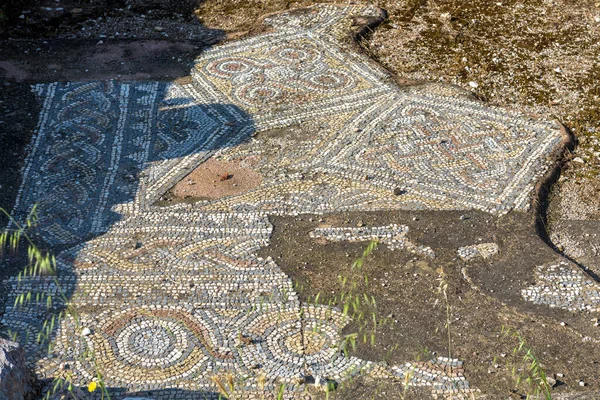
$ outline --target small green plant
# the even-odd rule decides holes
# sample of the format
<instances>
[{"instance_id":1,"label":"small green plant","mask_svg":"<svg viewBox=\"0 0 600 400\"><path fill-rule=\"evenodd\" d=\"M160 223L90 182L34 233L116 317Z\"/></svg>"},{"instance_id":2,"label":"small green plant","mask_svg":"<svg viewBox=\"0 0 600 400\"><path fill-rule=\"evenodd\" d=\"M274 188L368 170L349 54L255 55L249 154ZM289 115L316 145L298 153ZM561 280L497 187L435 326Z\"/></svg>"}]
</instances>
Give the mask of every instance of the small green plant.
<instances>
[{"instance_id":1,"label":"small green plant","mask_svg":"<svg viewBox=\"0 0 600 400\"><path fill-rule=\"evenodd\" d=\"M281 384L277 393L277 400L283 400L284 396L285 386L284 384Z\"/></svg>"},{"instance_id":2,"label":"small green plant","mask_svg":"<svg viewBox=\"0 0 600 400\"><path fill-rule=\"evenodd\" d=\"M313 298L309 298L309 302L312 301L316 304L323 303L331 307L341 307L343 317L354 324L354 332L343 335L338 344L338 349L347 356L351 352L356 350L359 343L364 343L375 347L378 330L389 322L387 317L383 318L379 316L376 299L369 293L371 279L364 267L368 258L378 247L378 241L370 241L360 257L353 262L348 270L338 275L338 281L340 285L340 293L332 297L327 296L317 293ZM330 393L336 390L336 383L332 381L323 387L326 399L330 398ZM405 394L408 390L412 379L412 373L409 373L403 381L403 388ZM341 384L346 385L354 381L357 371L348 372L348 379ZM373 393L379 393L382 380ZM386 358L390 357L395 348L388 352Z\"/></svg>"},{"instance_id":3,"label":"small green plant","mask_svg":"<svg viewBox=\"0 0 600 400\"><path fill-rule=\"evenodd\" d=\"M444 327L446 335L447 347L447 356L450 361L452 360L453 351L452 346L452 310L448 294L449 284L447 275L442 266L435 271L438 273L438 285L437 292L440 297L435 301L435 305L439 304L441 298L445 312L445 320ZM455 385L453 388L453 392L459 395L459 398L468 398L475 399L475 394L471 391L467 391ZM426 349L422 353L429 359L433 358ZM452 364L448 365L449 373L452 374Z\"/></svg>"},{"instance_id":4,"label":"small green plant","mask_svg":"<svg viewBox=\"0 0 600 400\"><path fill-rule=\"evenodd\" d=\"M518 341L512 351L513 360L508 360L507 363L510 368L517 387L523 386L524 382L526 385L527 399L540 398L541 395L546 400L552 400L551 390L552 386L548 382L546 373L532 349L523 337L520 332L502 326L502 334L506 337L510 337Z\"/></svg>"},{"instance_id":5,"label":"small green plant","mask_svg":"<svg viewBox=\"0 0 600 400\"><path fill-rule=\"evenodd\" d=\"M18 285L24 284L25 280L32 281L37 280L39 291L25 290L15 297L14 308L22 308L30 306L45 306L50 316L42 323L42 329L36 334L36 344L40 346L47 345L48 355L53 353L51 337L55 329L62 322L68 319L74 323L76 332L82 332L81 322L77 310L71 305L66 293L59 280L55 257L48 251L40 250L30 234L37 224L36 206L34 206L24 224L20 224L4 209L0 207L0 212L6 216L11 225L0 234L0 256L4 255L6 251L16 255L23 239L25 239L27 250L27 265L18 275ZM94 366L93 378L87 385L86 390L91 393L101 389L101 398L109 400L110 396L104 382L103 377L97 366L93 351L83 340L84 350L78 356L81 362L85 359ZM47 392L45 398L49 398L59 390L66 388L72 398L76 399L75 383L76 378L71 370L67 370L55 378L51 388ZM28 332L26 338L19 338L16 332L8 331L8 335L13 340L28 340L32 332ZM54 312L60 306L60 311ZM24 285L25 289L31 285Z\"/></svg>"},{"instance_id":6,"label":"small green plant","mask_svg":"<svg viewBox=\"0 0 600 400\"><path fill-rule=\"evenodd\" d=\"M234 375L229 374L222 376L215 375L210 378L216 386L219 392L219 399L224 398L230 400L236 399L238 398L236 394L235 384L233 376Z\"/></svg>"},{"instance_id":7,"label":"small green plant","mask_svg":"<svg viewBox=\"0 0 600 400\"><path fill-rule=\"evenodd\" d=\"M355 349L356 345L356 340L362 340L364 344L368 342L373 346L375 346L377 330L381 325L387 323L387 319L379 317L377 311L377 304L373 295L367 294L370 280L363 267L366 260L377 247L378 241L371 241L360 257L352 263L351 268L348 274L342 274L338 275L338 280L341 285L341 292L340 296L333 299L332 303L342 305L342 314L358 325L358 333L344 336L341 344L341 348L346 354L349 348ZM315 303L319 298L318 294L315 299Z\"/></svg>"}]
</instances>

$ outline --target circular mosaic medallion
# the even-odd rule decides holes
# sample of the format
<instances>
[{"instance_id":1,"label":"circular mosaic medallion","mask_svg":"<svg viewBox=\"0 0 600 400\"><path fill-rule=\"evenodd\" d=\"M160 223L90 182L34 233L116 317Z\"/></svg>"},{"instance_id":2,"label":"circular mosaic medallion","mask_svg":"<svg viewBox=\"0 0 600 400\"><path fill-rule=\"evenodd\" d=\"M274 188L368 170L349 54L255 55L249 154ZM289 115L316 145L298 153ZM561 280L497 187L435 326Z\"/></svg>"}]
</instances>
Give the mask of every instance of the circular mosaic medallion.
<instances>
[{"instance_id":1,"label":"circular mosaic medallion","mask_svg":"<svg viewBox=\"0 0 600 400\"><path fill-rule=\"evenodd\" d=\"M306 87L313 90L346 90L354 86L355 84L354 80L347 74L338 70L329 69L322 72L312 73L305 77Z\"/></svg>"},{"instance_id":2,"label":"circular mosaic medallion","mask_svg":"<svg viewBox=\"0 0 600 400\"><path fill-rule=\"evenodd\" d=\"M197 377L207 370L214 361L226 361L231 359L232 355L220 354L218 343L213 343L209 328L204 322L187 312L177 309L136 309L114 314L105 313L100 317L108 319L88 337L91 346L95 351L96 361L107 380L114 384L127 381L142 384L153 384L179 381Z\"/></svg>"},{"instance_id":3,"label":"circular mosaic medallion","mask_svg":"<svg viewBox=\"0 0 600 400\"><path fill-rule=\"evenodd\" d=\"M253 60L241 57L227 57L215 60L206 66L206 71L213 75L223 78L229 78L254 72L258 68Z\"/></svg>"},{"instance_id":4,"label":"circular mosaic medallion","mask_svg":"<svg viewBox=\"0 0 600 400\"><path fill-rule=\"evenodd\" d=\"M292 381L308 366L313 369L319 370L325 365L330 365L332 361L338 354L339 331L344 324L345 318L338 312L327 310L317 307L310 307L302 310L294 309L273 312L259 315L248 324L247 331L254 339L259 351L250 351L243 353L244 362L249 366L259 364L264 371L270 376L274 376Z\"/></svg>"},{"instance_id":5,"label":"circular mosaic medallion","mask_svg":"<svg viewBox=\"0 0 600 400\"><path fill-rule=\"evenodd\" d=\"M280 102L285 97L286 91L283 85L268 80L267 82L244 85L234 92L238 100L239 100L247 105L252 106Z\"/></svg>"},{"instance_id":6,"label":"circular mosaic medallion","mask_svg":"<svg viewBox=\"0 0 600 400\"><path fill-rule=\"evenodd\" d=\"M310 63L314 62L319 59L319 53L311 46L284 46L286 47L281 47L276 50L272 53L282 61L286 63Z\"/></svg>"}]
</instances>

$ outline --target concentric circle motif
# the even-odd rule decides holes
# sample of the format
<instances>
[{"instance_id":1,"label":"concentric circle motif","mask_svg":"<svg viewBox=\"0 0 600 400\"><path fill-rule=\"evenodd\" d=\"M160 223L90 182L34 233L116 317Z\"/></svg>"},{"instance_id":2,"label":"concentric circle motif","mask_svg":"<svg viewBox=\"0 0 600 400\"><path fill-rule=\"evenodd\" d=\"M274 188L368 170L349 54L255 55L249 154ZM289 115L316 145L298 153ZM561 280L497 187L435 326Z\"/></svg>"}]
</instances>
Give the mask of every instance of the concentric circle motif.
<instances>
[{"instance_id":1,"label":"concentric circle motif","mask_svg":"<svg viewBox=\"0 0 600 400\"><path fill-rule=\"evenodd\" d=\"M248 324L247 332L259 340L255 340L260 350L243 353L242 357L247 365L259 364L268 376L293 381L304 369L306 365L316 370L320 370L329 366L339 353L337 347L340 339L339 331L345 323L344 317L338 312L317 307L306 307L300 313L300 309L293 309L268 313L259 315Z\"/></svg>"},{"instance_id":2,"label":"concentric circle motif","mask_svg":"<svg viewBox=\"0 0 600 400\"><path fill-rule=\"evenodd\" d=\"M314 48L306 46L287 46L285 47L281 47L277 49L273 52L274 55L283 61L293 63L310 63L314 62L319 58L319 54Z\"/></svg>"},{"instance_id":3,"label":"concentric circle motif","mask_svg":"<svg viewBox=\"0 0 600 400\"><path fill-rule=\"evenodd\" d=\"M253 60L241 57L228 57L215 60L206 65L205 69L209 74L223 78L229 78L237 76L251 73L258 68Z\"/></svg>"},{"instance_id":4,"label":"concentric circle motif","mask_svg":"<svg viewBox=\"0 0 600 400\"><path fill-rule=\"evenodd\" d=\"M342 71L329 69L323 72L314 73L307 76L304 80L308 89L317 90L336 90L349 89L355 84L353 79L348 75Z\"/></svg>"},{"instance_id":5,"label":"concentric circle motif","mask_svg":"<svg viewBox=\"0 0 600 400\"><path fill-rule=\"evenodd\" d=\"M319 353L327 344L327 338L319 331L308 330L304 329L302 332L298 332L290 336L286 339L285 346L289 350L293 351L299 348L302 348L301 354L308 355L313 355Z\"/></svg>"},{"instance_id":6,"label":"concentric circle motif","mask_svg":"<svg viewBox=\"0 0 600 400\"><path fill-rule=\"evenodd\" d=\"M284 97L286 91L283 85L274 82L266 82L261 83L245 85L235 91L235 95L238 100L250 106L263 105L269 103L275 103L281 101Z\"/></svg>"},{"instance_id":7,"label":"concentric circle motif","mask_svg":"<svg viewBox=\"0 0 600 400\"><path fill-rule=\"evenodd\" d=\"M142 384L157 384L191 378L201 373L214 361L232 359L232 355L220 354L216 349L220 347L212 341L209 328L205 323L187 312L176 309L136 309L112 315L105 313L104 316L110 320L88 337L91 347L95 349L96 360L105 376L113 382L134 382Z\"/></svg>"},{"instance_id":8,"label":"concentric circle motif","mask_svg":"<svg viewBox=\"0 0 600 400\"><path fill-rule=\"evenodd\" d=\"M173 362L170 360L179 360L186 353L190 346L188 340L187 335L179 333L181 327L176 322L165 320L153 319L139 321L135 324L137 329L128 329L121 332L116 340L116 345L118 349L118 353L122 355L132 363L137 364L141 364L154 365L162 367L167 367Z\"/></svg>"}]
</instances>

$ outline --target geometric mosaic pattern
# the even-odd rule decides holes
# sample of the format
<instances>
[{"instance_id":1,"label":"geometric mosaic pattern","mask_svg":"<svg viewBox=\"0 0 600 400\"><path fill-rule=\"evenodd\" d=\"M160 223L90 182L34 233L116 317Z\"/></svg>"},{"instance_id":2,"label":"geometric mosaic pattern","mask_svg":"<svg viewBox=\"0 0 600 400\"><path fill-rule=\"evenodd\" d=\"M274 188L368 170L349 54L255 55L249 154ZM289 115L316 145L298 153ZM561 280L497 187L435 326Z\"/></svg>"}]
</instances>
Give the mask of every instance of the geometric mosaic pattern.
<instances>
[{"instance_id":1,"label":"geometric mosaic pattern","mask_svg":"<svg viewBox=\"0 0 600 400\"><path fill-rule=\"evenodd\" d=\"M56 83L35 86L35 90L43 101L43 109L39 118L38 133L35 138L23 174L23 184L18 194L14 215L27 215L33 204L38 203L41 231L47 241L53 244L72 244L104 231L122 215L135 214L145 204L153 203L176 182L207 158L218 148L237 144L252 133L253 127L248 117L233 106L220 104L192 103L178 85L157 82L137 83L110 82Z\"/></svg>"},{"instance_id":2,"label":"geometric mosaic pattern","mask_svg":"<svg viewBox=\"0 0 600 400\"><path fill-rule=\"evenodd\" d=\"M32 359L37 359L36 371L41 377L52 378L68 367L73 370L82 385L92 379L96 368L103 373L105 382L110 388L126 387L130 392L174 388L209 394L215 390L211 376L229 373L250 378L238 384L238 390L253 392L259 376L267 377L266 389L273 391L283 383L290 394L303 391L303 384L310 378L320 377L340 382L361 373L401 380L403 371L409 372L413 386L428 386L447 391L468 389L468 383L461 374L436 368L437 362L406 365L389 369L384 365L345 356L340 350L341 330L349 320L337 310L324 306L305 305L300 303L289 279L272 260L256 257L255 251L268 244L272 229L266 214L203 212L186 205L160 208L116 222L105 234L60 253L57 259L60 287L70 295L69 304L78 310L81 326L90 330L85 336L71 319L65 320L52 338L53 352L51 357L36 344L35 338L48 314L45 304L13 308L15 297L26 292L41 293L56 290L50 278L10 279L7 283L12 287L2 323L18 335ZM95 358L82 360L75 354L85 354L92 349ZM55 309L62 306L60 296L53 299ZM165 392L164 398L176 398Z\"/></svg>"},{"instance_id":3,"label":"geometric mosaic pattern","mask_svg":"<svg viewBox=\"0 0 600 400\"><path fill-rule=\"evenodd\" d=\"M354 53L340 51L339 41L330 35L331 24L348 15L350 8L339 14L339 7L322 6L319 13L297 15L288 20L280 18L267 19L266 23L277 28L274 32L212 48L204 52L197 60L192 72L194 96L222 104L234 104L252 115L260 129L284 126L321 116L331 116L347 110L360 110L391 89L394 85L386 81L387 74L369 60ZM361 8L361 14L379 16L380 11L375 8ZM328 9L338 14L333 21L326 17Z\"/></svg>"},{"instance_id":4,"label":"geometric mosaic pattern","mask_svg":"<svg viewBox=\"0 0 600 400\"><path fill-rule=\"evenodd\" d=\"M436 94L403 90L367 58L355 53L342 52L329 31L323 28L321 19L313 15L304 17L303 25L272 21L279 29L272 33L213 48L198 58L192 74L194 82L191 94L199 99L235 104L255 118L256 132L324 119L333 127L324 127L322 136L300 158L294 153L294 172L307 171L341 179L353 192L342 191L338 196L348 198L341 203L359 202L352 207L335 203L336 209L390 209L478 209L501 215L513 209L523 210L528 207L532 188L539 176L545 172L546 157L556 148L562 137L558 124L536 121L518 114L485 106L478 101L447 97ZM404 193L393 201L387 195L397 187ZM277 192L289 191L284 182L277 182ZM290 177L287 186L297 186L298 181ZM262 208L252 202L245 207ZM369 197L370 203L362 201L361 197ZM333 191L344 185L334 185Z\"/></svg>"},{"instance_id":5,"label":"geometric mosaic pattern","mask_svg":"<svg viewBox=\"0 0 600 400\"><path fill-rule=\"evenodd\" d=\"M336 309L301 304L290 281L273 260L258 258L256 250L269 245L272 229L268 215L402 209L479 209L498 214L527 208L535 180L549 167L546 159L557 147L562 135L557 124L537 121L446 93L401 89L373 61L352 51L339 39L347 34L356 16L368 20L380 16L376 7L322 5L265 18L273 32L206 50L196 61L189 83L129 82L50 83L33 87L43 103L39 124L24 167L23 182L12 214L21 219L38 202L39 232L46 241L62 251L58 254L59 284L67 292L69 305L78 310L85 332L76 332L75 322L66 319L52 334L53 356L35 346L35 337L45 320L63 305L58 296L50 313L45 306L12 307L15 296L26 291L58 291L49 278L8 280L12 289L2 323L21 337L39 375L50 378L70 370L82 384L89 382L94 364L102 371L107 385L129 393L153 389L155 398L177 398L176 389L215 393L211 376L230 373L243 378L242 389L249 394L257 392L257 379L264 375L269 391L283 382L291 398L312 378L342 381L360 373L402 380L409 373L413 383L448 392L469 390L457 360L436 360L393 367L345 356L339 350L341 331L348 321ZM227 197L165 207L154 205L168 189L211 156L251 167L263 177L259 187ZM389 245L433 256L431 251L406 242L406 226L361 228L323 228L312 233L331 241L349 233L350 241L380 239ZM271 134L279 128L288 133L281 136ZM91 348L96 358L84 357Z\"/></svg>"}]
</instances>

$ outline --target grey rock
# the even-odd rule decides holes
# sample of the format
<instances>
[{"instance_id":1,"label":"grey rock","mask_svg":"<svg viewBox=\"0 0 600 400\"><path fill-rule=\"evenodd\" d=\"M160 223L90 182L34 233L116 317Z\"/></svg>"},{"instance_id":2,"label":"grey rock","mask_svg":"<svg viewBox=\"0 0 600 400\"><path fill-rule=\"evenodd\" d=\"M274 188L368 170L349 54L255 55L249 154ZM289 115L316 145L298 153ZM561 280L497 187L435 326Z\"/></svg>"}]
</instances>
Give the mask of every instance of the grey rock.
<instances>
[{"instance_id":1,"label":"grey rock","mask_svg":"<svg viewBox=\"0 0 600 400\"><path fill-rule=\"evenodd\" d=\"M0 400L18 400L26 398L32 389L34 379L30 371L26 366L25 361L24 352L18 343L10 341L0 338Z\"/></svg>"}]
</instances>

